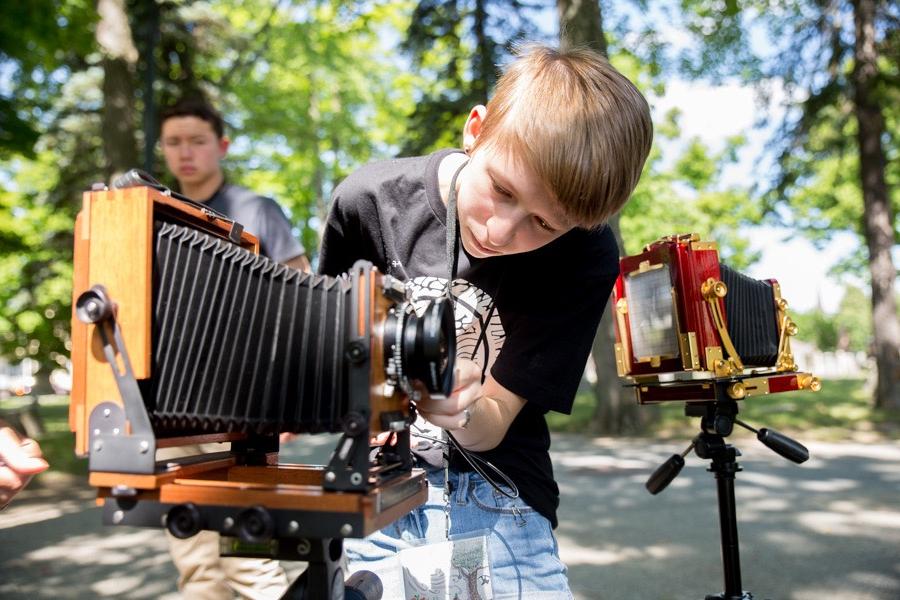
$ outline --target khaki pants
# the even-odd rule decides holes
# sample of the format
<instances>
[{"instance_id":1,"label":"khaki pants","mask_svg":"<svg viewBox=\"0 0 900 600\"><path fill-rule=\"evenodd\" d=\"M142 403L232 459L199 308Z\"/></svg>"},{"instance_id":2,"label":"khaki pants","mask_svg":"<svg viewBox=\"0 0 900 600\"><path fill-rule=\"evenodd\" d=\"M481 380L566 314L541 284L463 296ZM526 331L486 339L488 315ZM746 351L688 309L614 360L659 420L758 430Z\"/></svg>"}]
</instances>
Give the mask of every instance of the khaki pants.
<instances>
[{"instance_id":1,"label":"khaki pants","mask_svg":"<svg viewBox=\"0 0 900 600\"><path fill-rule=\"evenodd\" d=\"M170 554L179 573L178 586L185 600L231 600L236 594L249 600L270 600L280 598L288 586L287 577L279 562L269 559L263 559L219 556L219 534L211 531L202 531L193 537L182 540L167 533ZM204 453L224 451L230 449L228 444L205 444L199 445L162 449L157 452L157 460L164 460Z\"/></svg>"}]
</instances>

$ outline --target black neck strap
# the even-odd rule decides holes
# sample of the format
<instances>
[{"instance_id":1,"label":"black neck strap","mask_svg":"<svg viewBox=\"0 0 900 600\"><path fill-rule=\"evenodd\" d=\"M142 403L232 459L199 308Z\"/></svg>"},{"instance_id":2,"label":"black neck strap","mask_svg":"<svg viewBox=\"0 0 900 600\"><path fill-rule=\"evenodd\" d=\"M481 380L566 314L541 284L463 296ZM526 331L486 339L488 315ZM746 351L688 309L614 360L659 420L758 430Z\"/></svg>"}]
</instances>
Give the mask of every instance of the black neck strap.
<instances>
[{"instance_id":1,"label":"black neck strap","mask_svg":"<svg viewBox=\"0 0 900 600\"><path fill-rule=\"evenodd\" d=\"M457 222L457 187L456 183L459 175L468 162L468 158L455 171L451 179L447 207L447 227L446 248L449 272L446 290L447 297L450 298L450 290L454 279L456 278L458 265L459 240Z\"/></svg>"}]
</instances>

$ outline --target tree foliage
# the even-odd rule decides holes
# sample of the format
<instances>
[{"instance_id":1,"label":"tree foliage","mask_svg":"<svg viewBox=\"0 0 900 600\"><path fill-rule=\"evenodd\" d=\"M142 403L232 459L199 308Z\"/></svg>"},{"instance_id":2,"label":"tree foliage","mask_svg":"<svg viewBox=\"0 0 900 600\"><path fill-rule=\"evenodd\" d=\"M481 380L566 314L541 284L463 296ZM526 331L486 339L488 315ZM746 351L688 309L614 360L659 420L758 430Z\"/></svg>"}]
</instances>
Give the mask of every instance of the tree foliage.
<instances>
[{"instance_id":1,"label":"tree foliage","mask_svg":"<svg viewBox=\"0 0 900 600\"><path fill-rule=\"evenodd\" d=\"M842 350L856 352L870 352L872 342L872 326L871 301L861 288L847 285L836 313L832 314L825 312L821 307L802 313L791 314L800 329L802 339L812 342L819 349L825 351Z\"/></svg>"},{"instance_id":2,"label":"tree foliage","mask_svg":"<svg viewBox=\"0 0 900 600\"><path fill-rule=\"evenodd\" d=\"M113 171L138 165L139 150L153 147L156 131L152 111L186 94L204 93L223 111L235 144L227 166L230 178L276 197L288 210L308 249L318 247L317 228L332 186L350 170L377 155L390 155L399 147L404 125L402 116L412 111L412 90L419 80L401 71L387 44L407 28L410 5L377 1L363 5L321 1L316 3L250 0L212 4L188 1L175 3L114 0L100 2L39 0L33 3L6 3L0 23L0 111L0 177L6 184L0 198L0 318L0 353L12 359L34 357L44 364L65 362L71 309L72 229L83 191L96 181L108 181ZM110 7L125 14L129 28L117 27L115 43L101 36L101 14ZM129 44L139 55L116 56L109 43ZM116 126L119 143L113 146L103 124ZM147 30L147 22L158 22L158 31ZM155 77L155 85L146 85L148 75Z\"/></svg>"},{"instance_id":3,"label":"tree foliage","mask_svg":"<svg viewBox=\"0 0 900 600\"><path fill-rule=\"evenodd\" d=\"M498 66L506 60L518 41L535 40L540 38L536 27L529 17L529 5L518 0L420 0L415 7L408 30L401 45L424 84L417 91L415 108L408 116L408 127L401 153L405 155L421 154L438 148L459 146L462 127L469 110L476 105L486 103L498 75Z\"/></svg>"}]
</instances>

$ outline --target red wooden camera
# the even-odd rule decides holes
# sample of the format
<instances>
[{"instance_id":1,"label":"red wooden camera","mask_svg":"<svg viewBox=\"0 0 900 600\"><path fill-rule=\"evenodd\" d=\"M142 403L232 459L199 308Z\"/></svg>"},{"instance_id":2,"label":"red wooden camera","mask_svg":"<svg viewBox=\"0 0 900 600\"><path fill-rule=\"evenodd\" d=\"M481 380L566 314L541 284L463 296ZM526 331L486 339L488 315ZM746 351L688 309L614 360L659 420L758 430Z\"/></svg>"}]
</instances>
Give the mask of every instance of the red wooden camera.
<instances>
[{"instance_id":1,"label":"red wooden camera","mask_svg":"<svg viewBox=\"0 0 900 600\"><path fill-rule=\"evenodd\" d=\"M776 280L755 280L720 263L715 242L701 241L697 233L665 237L646 246L640 254L621 258L613 308L616 327L615 349L618 374L634 385L639 403L667 401L716 401L724 391L732 399L802 389L818 390L821 382L811 374L797 371L789 340L798 331L787 313L787 303Z\"/></svg>"}]
</instances>

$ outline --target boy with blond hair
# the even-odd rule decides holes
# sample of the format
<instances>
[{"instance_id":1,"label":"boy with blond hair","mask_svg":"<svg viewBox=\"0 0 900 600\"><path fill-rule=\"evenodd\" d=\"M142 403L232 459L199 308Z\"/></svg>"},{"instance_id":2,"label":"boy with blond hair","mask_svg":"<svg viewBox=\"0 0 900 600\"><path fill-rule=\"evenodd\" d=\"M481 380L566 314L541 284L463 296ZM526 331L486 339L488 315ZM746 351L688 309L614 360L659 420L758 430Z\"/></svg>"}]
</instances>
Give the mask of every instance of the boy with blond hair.
<instances>
[{"instance_id":1,"label":"boy with blond hair","mask_svg":"<svg viewBox=\"0 0 900 600\"><path fill-rule=\"evenodd\" d=\"M560 562L554 534L559 496L549 455L550 437L544 414L551 410L569 414L595 332L618 272L618 248L606 221L623 207L638 181L653 138L649 109L640 91L601 56L588 50L527 47L503 74L488 105L473 107L463 128L463 150L441 150L429 156L391 160L367 165L337 187L323 240L319 271L334 275L348 270L356 259L368 259L382 271L405 280L414 298L424 300L442 295L448 286L455 301L458 347L455 386L449 398L422 397L416 402L419 419L414 426L413 450L430 483L429 501L398 522L362 541L346 542L351 570L397 568L397 551L414 545L487 529L494 597L570 597L565 566ZM403 597L403 590L386 589L384 598Z\"/></svg>"}]
</instances>

